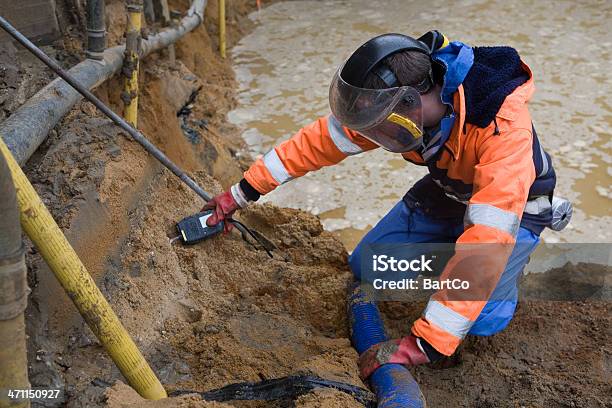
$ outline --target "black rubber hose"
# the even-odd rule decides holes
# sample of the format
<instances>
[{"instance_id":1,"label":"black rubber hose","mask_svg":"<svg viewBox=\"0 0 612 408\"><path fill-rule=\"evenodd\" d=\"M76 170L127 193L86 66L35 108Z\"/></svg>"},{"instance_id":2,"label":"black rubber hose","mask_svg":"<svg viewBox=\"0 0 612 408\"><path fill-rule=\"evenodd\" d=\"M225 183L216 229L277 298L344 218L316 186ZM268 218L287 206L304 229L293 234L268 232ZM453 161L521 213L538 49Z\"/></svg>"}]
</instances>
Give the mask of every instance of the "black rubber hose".
<instances>
[{"instance_id":1,"label":"black rubber hose","mask_svg":"<svg viewBox=\"0 0 612 408\"><path fill-rule=\"evenodd\" d=\"M231 384L221 388L205 392L200 392L189 390L176 390L169 393L169 396L177 396L196 393L200 395L203 400L208 401L216 401L221 402L235 400L263 400L268 401L286 399L294 399L300 396L318 388L331 388L350 395L366 407L371 408L376 407L376 397L370 391L353 385L335 381L327 380L314 376L295 375L281 378L265 380L257 383L251 382L247 382Z\"/></svg>"}]
</instances>

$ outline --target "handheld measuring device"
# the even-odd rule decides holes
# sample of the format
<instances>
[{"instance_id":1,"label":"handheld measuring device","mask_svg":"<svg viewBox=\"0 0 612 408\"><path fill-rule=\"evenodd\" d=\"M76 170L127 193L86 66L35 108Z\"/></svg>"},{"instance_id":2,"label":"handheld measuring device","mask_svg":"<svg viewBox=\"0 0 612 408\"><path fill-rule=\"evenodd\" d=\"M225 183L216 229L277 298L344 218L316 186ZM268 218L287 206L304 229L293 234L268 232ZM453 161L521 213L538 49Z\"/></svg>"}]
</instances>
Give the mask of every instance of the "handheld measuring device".
<instances>
[{"instance_id":1,"label":"handheld measuring device","mask_svg":"<svg viewBox=\"0 0 612 408\"><path fill-rule=\"evenodd\" d=\"M171 239L171 243L177 240L181 240L182 243L187 245L194 244L213 236L223 231L224 226L222 221L213 227L209 227L206 223L206 221L212 214L212 210L207 210L187 217L178 222L176 226L178 231L179 235Z\"/></svg>"}]
</instances>

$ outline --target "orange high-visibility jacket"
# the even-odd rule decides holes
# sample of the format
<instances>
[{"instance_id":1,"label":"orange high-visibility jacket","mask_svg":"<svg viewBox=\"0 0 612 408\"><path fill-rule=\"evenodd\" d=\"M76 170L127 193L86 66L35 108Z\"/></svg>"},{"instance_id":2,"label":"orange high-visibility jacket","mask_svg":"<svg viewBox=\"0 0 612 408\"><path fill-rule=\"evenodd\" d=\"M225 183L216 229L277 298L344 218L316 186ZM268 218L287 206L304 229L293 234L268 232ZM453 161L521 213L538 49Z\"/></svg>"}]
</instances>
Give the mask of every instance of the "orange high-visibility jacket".
<instances>
[{"instance_id":1,"label":"orange high-visibility jacket","mask_svg":"<svg viewBox=\"0 0 612 408\"><path fill-rule=\"evenodd\" d=\"M531 186L536 177L532 154L532 123L527 103L535 91L531 70L523 63L524 70L529 73L529 79L506 97L493 122L483 129L467 123L464 90L462 84L455 93L453 101L456 117L452 131L435 163L435 168L443 171L445 177L437 179L430 169L435 182L448 194L467 204L464 219L466 228L456 243L497 243L510 248L514 244ZM280 185L314 170L338 163L348 156L357 154L379 147L356 132L341 125L333 115L321 118L303 128L287 141L281 143L255 162L244 174L245 180L261 194L266 194ZM486 303L487 297L461 301L450 299L442 293L436 293L430 300L422 316L413 325L412 332L427 341L442 354L451 355L467 333ZM487 265L486 280L479 289L482 293L490 295L503 271L511 251L497 253L494 265ZM401 154L405 159L417 164L424 164L422 157L416 151ZM455 182L473 186L470 193L454 191ZM455 262L451 259L441 277L449 275Z\"/></svg>"}]
</instances>

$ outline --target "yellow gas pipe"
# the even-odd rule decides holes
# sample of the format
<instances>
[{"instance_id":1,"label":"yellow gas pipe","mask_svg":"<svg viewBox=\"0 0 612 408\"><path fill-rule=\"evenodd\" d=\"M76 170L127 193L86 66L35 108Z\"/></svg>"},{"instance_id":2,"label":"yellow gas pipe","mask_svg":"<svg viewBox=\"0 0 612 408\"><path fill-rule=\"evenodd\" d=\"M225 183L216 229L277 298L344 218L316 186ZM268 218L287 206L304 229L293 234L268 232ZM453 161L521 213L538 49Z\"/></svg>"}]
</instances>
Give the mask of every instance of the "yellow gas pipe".
<instances>
[{"instance_id":1,"label":"yellow gas pipe","mask_svg":"<svg viewBox=\"0 0 612 408\"><path fill-rule=\"evenodd\" d=\"M139 60L139 52L141 35L142 19L142 5L140 1L130 0L127 5L128 18L128 22L126 30L126 46L123 73L126 78L122 98L124 102L124 117L132 126L137 127L138 104L138 82Z\"/></svg>"},{"instance_id":2,"label":"yellow gas pipe","mask_svg":"<svg viewBox=\"0 0 612 408\"><path fill-rule=\"evenodd\" d=\"M22 227L33 243L81 314L128 382L142 397L149 399L164 399L167 395L162 385L111 308L74 250L54 220L0 136L0 151L5 157L11 172L16 189Z\"/></svg>"},{"instance_id":3,"label":"yellow gas pipe","mask_svg":"<svg viewBox=\"0 0 612 408\"><path fill-rule=\"evenodd\" d=\"M225 0L218 0L218 9L219 31L219 48L221 57L224 58L226 57L226 33L225 10Z\"/></svg>"}]
</instances>

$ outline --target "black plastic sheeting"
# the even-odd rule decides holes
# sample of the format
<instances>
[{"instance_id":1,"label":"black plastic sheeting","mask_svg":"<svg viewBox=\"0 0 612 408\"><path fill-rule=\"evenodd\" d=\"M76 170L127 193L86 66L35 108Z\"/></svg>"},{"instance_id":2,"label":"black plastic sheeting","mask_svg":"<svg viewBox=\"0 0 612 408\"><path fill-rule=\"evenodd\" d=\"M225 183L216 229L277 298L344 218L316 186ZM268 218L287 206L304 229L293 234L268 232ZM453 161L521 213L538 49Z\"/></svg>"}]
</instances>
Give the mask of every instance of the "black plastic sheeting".
<instances>
[{"instance_id":1,"label":"black plastic sheeting","mask_svg":"<svg viewBox=\"0 0 612 408\"><path fill-rule=\"evenodd\" d=\"M301 395L306 394L316 389L325 388L332 388L350 395L357 401L366 407L371 408L376 407L376 398L373 393L365 389L352 385L335 381L327 380L314 376L306 376L291 376L274 379L264 380L260 382L247 382L231 384L218 389L205 392L201 392L190 390L176 390L170 393L169 396L177 396L191 394L199 394L203 400L222 402L234 400L260 400L264 401L279 400L293 400Z\"/></svg>"}]
</instances>

